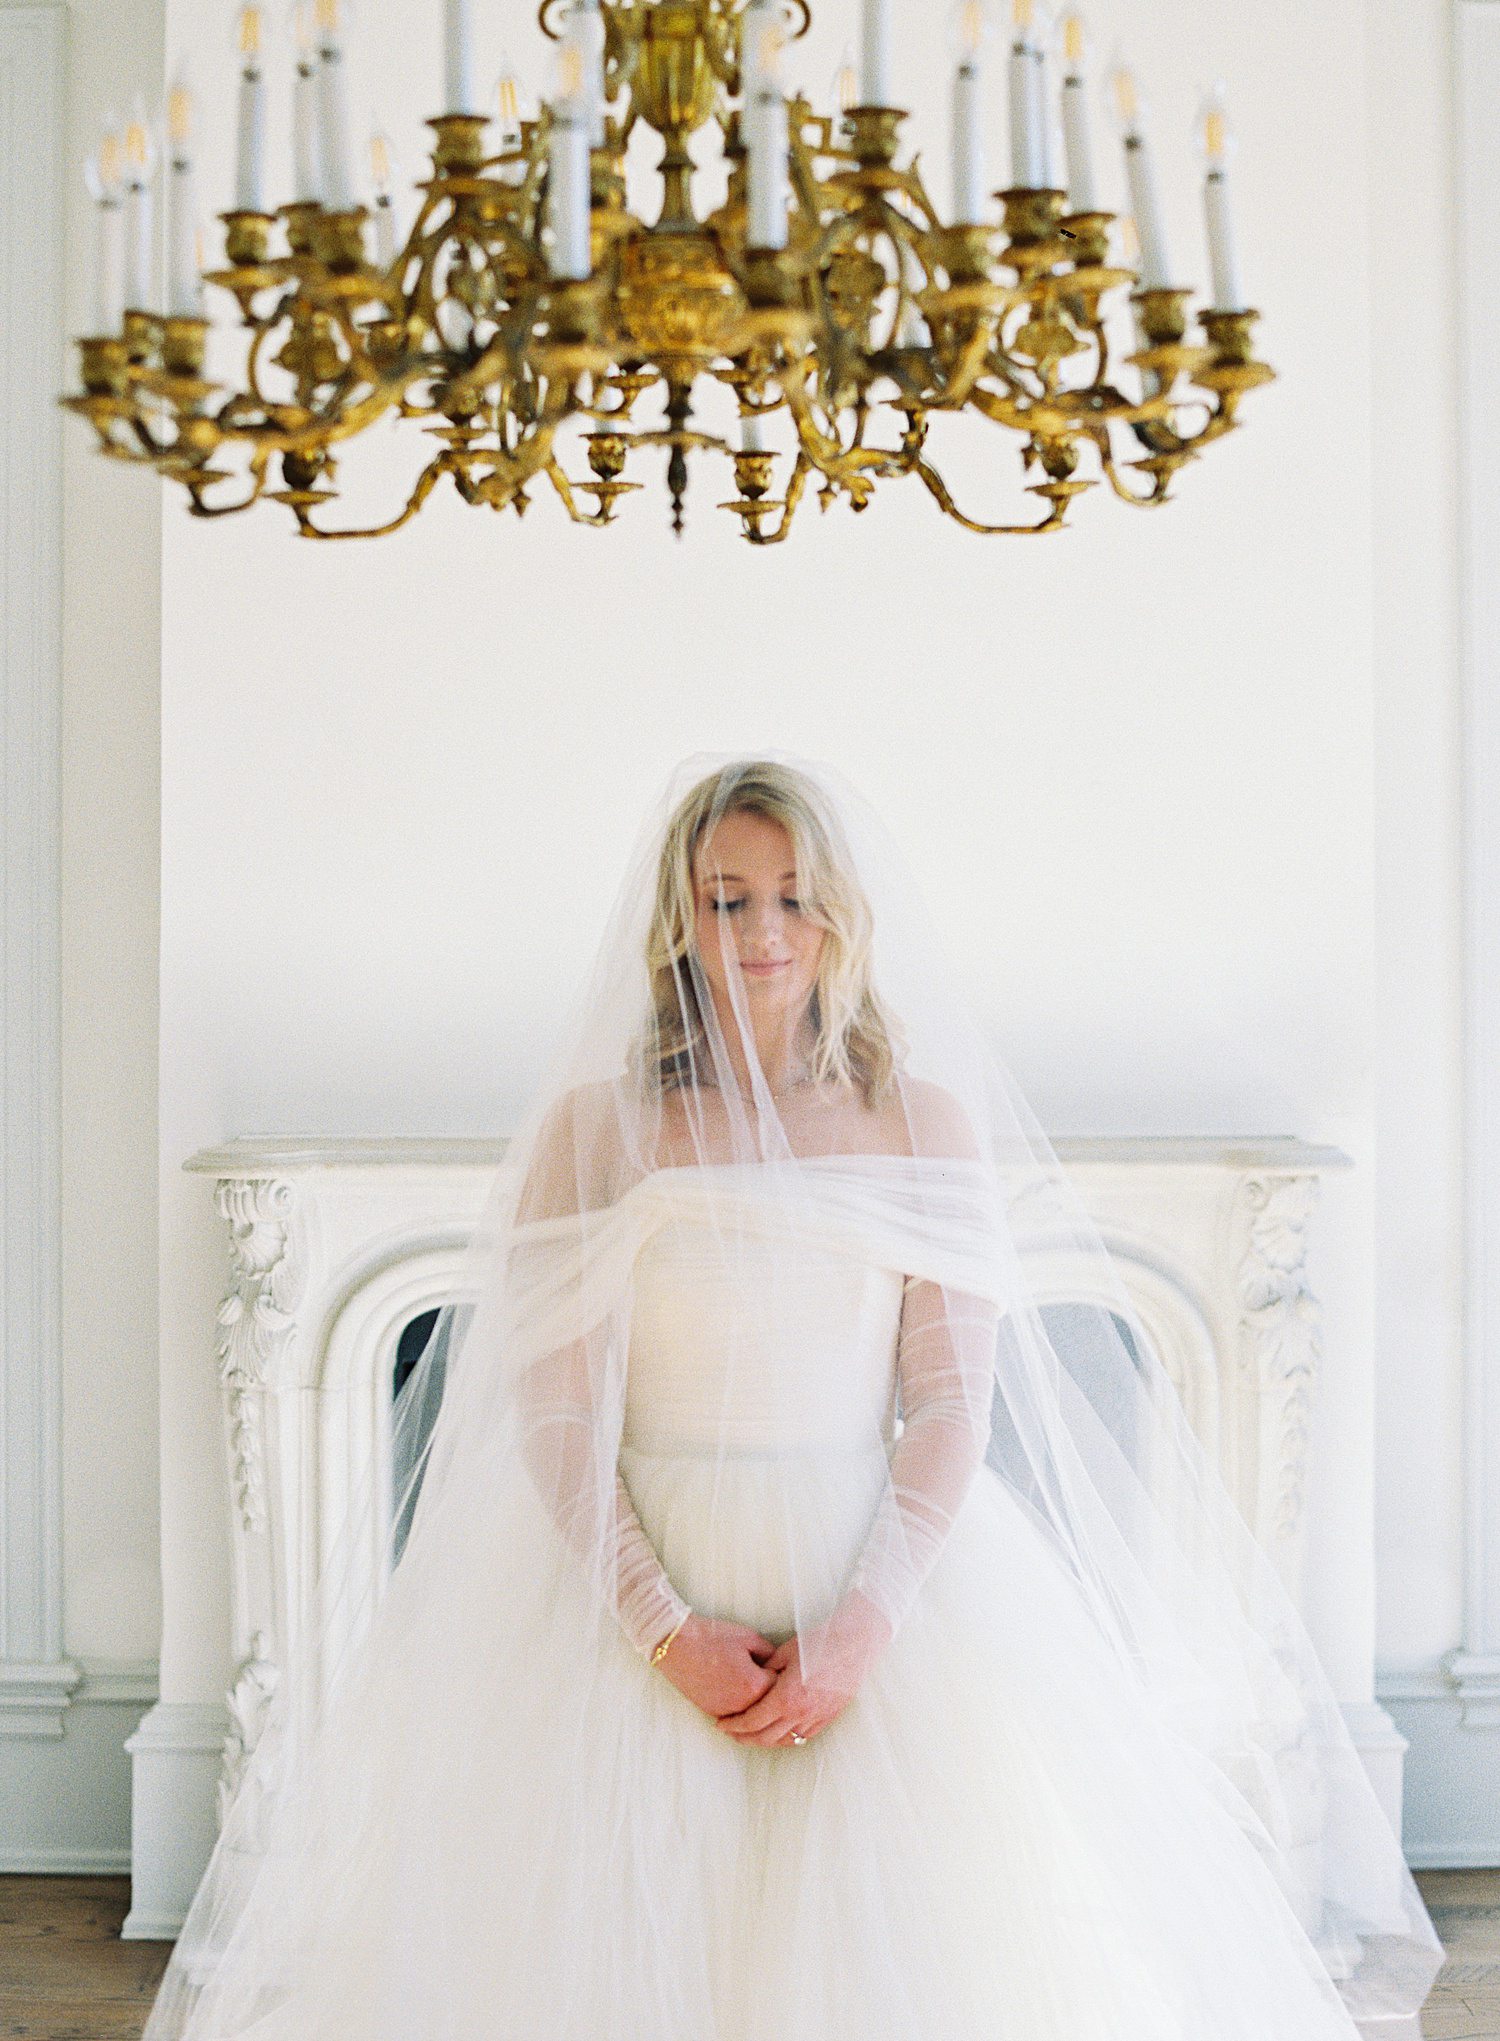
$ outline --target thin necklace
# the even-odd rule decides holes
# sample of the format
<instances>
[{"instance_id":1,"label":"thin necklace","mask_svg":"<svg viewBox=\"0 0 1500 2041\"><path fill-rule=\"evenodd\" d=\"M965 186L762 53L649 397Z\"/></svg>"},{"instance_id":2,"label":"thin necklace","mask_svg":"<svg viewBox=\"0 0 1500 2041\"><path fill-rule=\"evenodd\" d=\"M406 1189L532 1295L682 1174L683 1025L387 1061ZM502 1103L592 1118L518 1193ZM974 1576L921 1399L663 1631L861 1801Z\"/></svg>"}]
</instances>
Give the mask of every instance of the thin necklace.
<instances>
[{"instance_id":1,"label":"thin necklace","mask_svg":"<svg viewBox=\"0 0 1500 2041\"><path fill-rule=\"evenodd\" d=\"M770 1095L773 1100L778 1100L793 1091L816 1081L816 1071L810 1070L805 1074L779 1089L771 1090ZM743 1103L748 1102L750 1097L736 1079L736 1089ZM715 1079L713 1088L720 1088Z\"/></svg>"},{"instance_id":2,"label":"thin necklace","mask_svg":"<svg viewBox=\"0 0 1500 2041\"><path fill-rule=\"evenodd\" d=\"M815 1081L816 1073L810 1069L807 1073L778 1090L771 1090L772 1099L779 1099L785 1096L790 1092Z\"/></svg>"}]
</instances>

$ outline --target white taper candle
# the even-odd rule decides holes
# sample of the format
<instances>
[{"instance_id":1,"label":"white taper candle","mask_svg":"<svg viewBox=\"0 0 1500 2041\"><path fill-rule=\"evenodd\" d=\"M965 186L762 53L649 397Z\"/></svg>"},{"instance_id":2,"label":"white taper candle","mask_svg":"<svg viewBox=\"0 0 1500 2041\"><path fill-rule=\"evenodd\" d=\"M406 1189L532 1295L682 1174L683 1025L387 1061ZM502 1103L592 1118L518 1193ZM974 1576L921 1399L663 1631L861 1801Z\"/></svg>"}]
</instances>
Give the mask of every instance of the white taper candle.
<instances>
[{"instance_id":1,"label":"white taper candle","mask_svg":"<svg viewBox=\"0 0 1500 2041\"><path fill-rule=\"evenodd\" d=\"M319 151L324 203L331 211L350 210L358 204L350 151L345 59L340 26L340 0L316 0L318 120Z\"/></svg>"},{"instance_id":2,"label":"white taper candle","mask_svg":"<svg viewBox=\"0 0 1500 2041\"><path fill-rule=\"evenodd\" d=\"M558 280L583 280L591 274L590 221L590 149L587 106L581 59L576 43L567 43L561 54L562 88L554 105L549 157L548 215L552 238L550 272Z\"/></svg>"},{"instance_id":3,"label":"white taper candle","mask_svg":"<svg viewBox=\"0 0 1500 2041\"><path fill-rule=\"evenodd\" d=\"M475 112L474 93L472 0L444 0L445 112L466 114Z\"/></svg>"},{"instance_id":4,"label":"white taper candle","mask_svg":"<svg viewBox=\"0 0 1500 2041\"><path fill-rule=\"evenodd\" d=\"M1093 159L1086 64L1086 33L1082 17L1076 11L1068 13L1063 24L1063 59L1064 73L1061 100L1070 212L1078 214L1099 210Z\"/></svg>"},{"instance_id":5,"label":"white taper candle","mask_svg":"<svg viewBox=\"0 0 1500 2041\"><path fill-rule=\"evenodd\" d=\"M112 128L103 136L98 151L85 161L85 182L95 205L95 256L92 275L91 337L108 337L119 331L124 305L124 223L120 195L121 150L118 137Z\"/></svg>"},{"instance_id":6,"label":"white taper candle","mask_svg":"<svg viewBox=\"0 0 1500 2041\"><path fill-rule=\"evenodd\" d=\"M169 166L166 195L167 215L167 312L174 317L198 317L201 312L201 289L197 257L197 213L191 143L192 100L185 83L179 77L168 95Z\"/></svg>"},{"instance_id":7,"label":"white taper candle","mask_svg":"<svg viewBox=\"0 0 1500 2041\"><path fill-rule=\"evenodd\" d=\"M294 18L297 48L293 90L293 200L300 202L322 203L324 193L319 137L317 58L312 9L314 0L297 0Z\"/></svg>"},{"instance_id":8,"label":"white taper candle","mask_svg":"<svg viewBox=\"0 0 1500 2041\"><path fill-rule=\"evenodd\" d=\"M958 23L959 61L954 81L952 214L955 225L980 225L984 216L987 178L983 109L984 74L982 60L984 22L982 0L963 0Z\"/></svg>"},{"instance_id":9,"label":"white taper candle","mask_svg":"<svg viewBox=\"0 0 1500 2041\"><path fill-rule=\"evenodd\" d=\"M1246 309L1240 274L1230 197L1229 162L1233 144L1221 92L1216 90L1202 110L1200 135L1205 163L1204 202L1211 271L1211 309L1234 311Z\"/></svg>"},{"instance_id":10,"label":"white taper candle","mask_svg":"<svg viewBox=\"0 0 1500 2041\"><path fill-rule=\"evenodd\" d=\"M753 82L745 109L745 143L747 158L747 233L751 248L778 251L787 247L790 197L789 134L788 110L780 78L780 61L785 32L777 7L756 7L750 28L754 44L748 67Z\"/></svg>"},{"instance_id":11,"label":"white taper candle","mask_svg":"<svg viewBox=\"0 0 1500 2041\"><path fill-rule=\"evenodd\" d=\"M499 155L506 156L519 151L522 139L519 83L508 59L503 59L501 73L496 89L499 129ZM506 163L499 172L502 182L519 185L525 177L525 164L518 159L514 162Z\"/></svg>"},{"instance_id":12,"label":"white taper candle","mask_svg":"<svg viewBox=\"0 0 1500 2041\"><path fill-rule=\"evenodd\" d=\"M892 0L862 0L862 39L861 92L863 104L871 106L891 106L893 92L891 58L892 36Z\"/></svg>"},{"instance_id":13,"label":"white taper candle","mask_svg":"<svg viewBox=\"0 0 1500 2041\"><path fill-rule=\"evenodd\" d=\"M1051 16L1045 0L1038 0L1038 16L1031 39L1033 108L1032 125L1036 147L1036 175L1039 188L1056 188L1058 183L1051 96L1050 44L1052 32Z\"/></svg>"},{"instance_id":14,"label":"white taper candle","mask_svg":"<svg viewBox=\"0 0 1500 2041\"><path fill-rule=\"evenodd\" d=\"M1041 182L1041 148L1037 117L1038 107L1032 36L1033 10L1032 0L1013 0L1011 41L1008 74L1010 130L1011 185L1017 188L1036 188Z\"/></svg>"},{"instance_id":15,"label":"white taper candle","mask_svg":"<svg viewBox=\"0 0 1500 2041\"><path fill-rule=\"evenodd\" d=\"M396 257L396 219L391 188L393 161L390 143L386 135L377 129L370 138L371 172L375 195L374 216L376 262L381 269L388 269Z\"/></svg>"},{"instance_id":16,"label":"white taper candle","mask_svg":"<svg viewBox=\"0 0 1500 2041\"><path fill-rule=\"evenodd\" d=\"M606 139L605 114L605 71L606 37L600 0L575 0L575 16L572 33L576 36L582 67L583 92L590 147L603 147Z\"/></svg>"},{"instance_id":17,"label":"white taper candle","mask_svg":"<svg viewBox=\"0 0 1500 2041\"><path fill-rule=\"evenodd\" d=\"M239 17L238 38L241 63L238 97L235 184L235 206L239 211L266 212L265 169L266 121L265 83L262 69L263 9L257 4L243 6Z\"/></svg>"},{"instance_id":18,"label":"white taper candle","mask_svg":"<svg viewBox=\"0 0 1500 2041\"><path fill-rule=\"evenodd\" d=\"M1128 188L1141 251L1140 281L1144 288L1166 288L1172 286L1171 270L1152 156L1145 128L1145 108L1133 75L1125 66L1117 66L1114 75L1115 100L1122 132Z\"/></svg>"},{"instance_id":19,"label":"white taper candle","mask_svg":"<svg viewBox=\"0 0 1500 2041\"><path fill-rule=\"evenodd\" d=\"M126 198L125 209L125 308L150 311L155 295L153 284L153 202L151 186L155 154L143 108L138 104L126 129L124 146Z\"/></svg>"}]
</instances>

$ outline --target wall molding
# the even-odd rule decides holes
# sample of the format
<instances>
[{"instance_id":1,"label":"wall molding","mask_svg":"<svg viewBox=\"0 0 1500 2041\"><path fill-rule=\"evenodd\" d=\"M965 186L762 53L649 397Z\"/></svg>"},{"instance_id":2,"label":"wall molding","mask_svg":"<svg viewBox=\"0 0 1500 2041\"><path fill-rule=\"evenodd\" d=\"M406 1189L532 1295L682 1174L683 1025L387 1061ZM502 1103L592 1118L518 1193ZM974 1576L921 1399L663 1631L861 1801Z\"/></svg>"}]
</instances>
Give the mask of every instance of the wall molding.
<instances>
[{"instance_id":1,"label":"wall molding","mask_svg":"<svg viewBox=\"0 0 1500 2041\"><path fill-rule=\"evenodd\" d=\"M58 2L0 8L0 439L7 453L0 479L0 715L3 719L4 890L0 955L0 1076L5 1144L0 1191L0 1734L56 1739L81 1671L63 1656L60 1422L60 791L62 555L60 414L54 391L64 341L62 140L65 133L65 8Z\"/></svg>"},{"instance_id":2,"label":"wall molding","mask_svg":"<svg viewBox=\"0 0 1500 2041\"><path fill-rule=\"evenodd\" d=\"M1377 1696L1407 1740L1403 1842L1408 1860L1416 1869L1500 1867L1500 1728L1486 1728L1475 1722L1445 1660L1386 1674L1377 1681Z\"/></svg>"},{"instance_id":3,"label":"wall molding","mask_svg":"<svg viewBox=\"0 0 1500 2041\"><path fill-rule=\"evenodd\" d=\"M1454 16L1460 305L1460 617L1463 715L1463 1024L1465 1156L1464 1441L1464 1627L1462 1644L1442 1661L1467 1729L1500 1729L1500 803L1500 593L1493 569L1500 552L1500 395L1493 382L1493 333L1500 316L1500 255L1493 236L1494 209L1500 201L1500 136L1492 117L1500 96L1500 8L1491 0L1457 0Z\"/></svg>"},{"instance_id":4,"label":"wall molding","mask_svg":"<svg viewBox=\"0 0 1500 2041\"><path fill-rule=\"evenodd\" d=\"M119 1874L130 1869L131 1767L125 1744L144 1711L156 1700L158 1680L155 1661L90 1660L79 1665L58 1734L0 1740L0 1872L86 1875Z\"/></svg>"}]
</instances>

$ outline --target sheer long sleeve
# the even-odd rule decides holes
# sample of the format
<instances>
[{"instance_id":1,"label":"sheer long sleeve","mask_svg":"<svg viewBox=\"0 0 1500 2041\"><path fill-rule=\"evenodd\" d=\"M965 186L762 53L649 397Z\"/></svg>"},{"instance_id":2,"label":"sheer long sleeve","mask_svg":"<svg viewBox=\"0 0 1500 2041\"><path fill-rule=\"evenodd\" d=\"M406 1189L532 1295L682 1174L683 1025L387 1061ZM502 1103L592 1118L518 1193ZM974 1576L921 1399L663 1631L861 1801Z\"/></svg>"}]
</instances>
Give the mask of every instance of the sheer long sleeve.
<instances>
[{"instance_id":1,"label":"sheer long sleeve","mask_svg":"<svg viewBox=\"0 0 1500 2041\"><path fill-rule=\"evenodd\" d=\"M1000 1311L990 1302L913 1276L905 1285L898 1340L897 1370L903 1427L890 1454L890 1479L849 1585L876 1605L895 1632L904 1621L939 1556L988 1448L994 1392L994 1354Z\"/></svg>"},{"instance_id":2,"label":"sheer long sleeve","mask_svg":"<svg viewBox=\"0 0 1500 2041\"><path fill-rule=\"evenodd\" d=\"M603 1604L612 1610L631 1645L645 1657L692 1611L673 1587L643 1527L618 1464L616 1417L625 1392L619 1330L606 1320L527 1365L517 1395L525 1460L538 1494ZM521 1224L577 1219L606 1203L619 1157L609 1112L599 1110L600 1094L580 1090L560 1100L538 1134L516 1213ZM582 1246L560 1254L562 1297L577 1285L575 1321L586 1317ZM545 1248L536 1257L544 1272L549 1265Z\"/></svg>"},{"instance_id":3,"label":"sheer long sleeve","mask_svg":"<svg viewBox=\"0 0 1500 2041\"><path fill-rule=\"evenodd\" d=\"M632 1647L644 1657L692 1611L673 1587L642 1525L617 1462L608 1458L604 1442L609 1428L600 1422L599 1399L594 1390L596 1341L585 1337L549 1354L528 1369L522 1393L525 1457L535 1485L559 1531L588 1572L601 1599L611 1608Z\"/></svg>"}]
</instances>

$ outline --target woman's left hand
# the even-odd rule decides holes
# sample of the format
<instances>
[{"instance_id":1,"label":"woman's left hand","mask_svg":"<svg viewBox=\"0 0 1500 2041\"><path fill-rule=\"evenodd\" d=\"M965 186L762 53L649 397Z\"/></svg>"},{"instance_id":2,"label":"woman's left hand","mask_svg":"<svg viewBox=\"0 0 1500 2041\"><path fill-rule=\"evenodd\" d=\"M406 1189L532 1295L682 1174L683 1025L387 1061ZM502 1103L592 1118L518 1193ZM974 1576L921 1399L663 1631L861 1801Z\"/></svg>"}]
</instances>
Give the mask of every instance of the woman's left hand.
<instances>
[{"instance_id":1,"label":"woman's left hand","mask_svg":"<svg viewBox=\"0 0 1500 2041\"><path fill-rule=\"evenodd\" d=\"M803 1649L798 1637L787 1639L763 1665L778 1677L769 1691L744 1712L718 1717L718 1726L737 1741L768 1746L791 1745L795 1737L808 1741L830 1725L857 1694L868 1672L893 1635L889 1620L863 1595L855 1591L848 1595L831 1617L809 1637L808 1658L817 1670L812 1681L803 1672Z\"/></svg>"}]
</instances>

